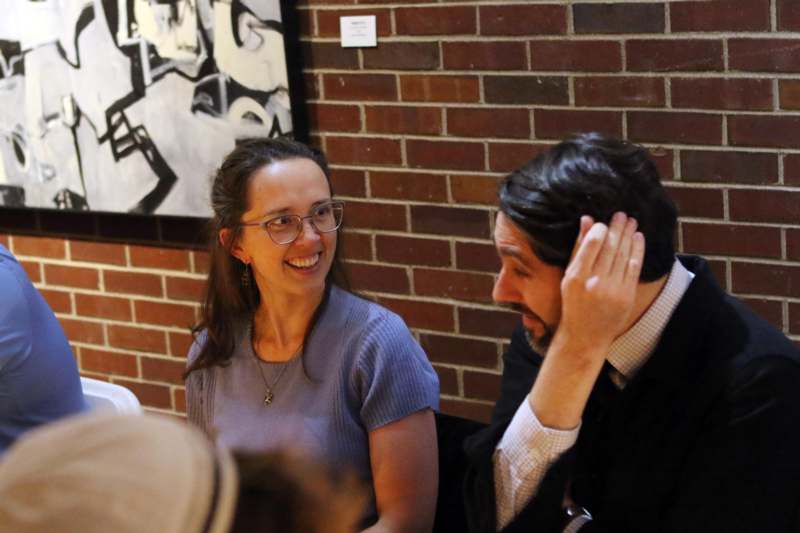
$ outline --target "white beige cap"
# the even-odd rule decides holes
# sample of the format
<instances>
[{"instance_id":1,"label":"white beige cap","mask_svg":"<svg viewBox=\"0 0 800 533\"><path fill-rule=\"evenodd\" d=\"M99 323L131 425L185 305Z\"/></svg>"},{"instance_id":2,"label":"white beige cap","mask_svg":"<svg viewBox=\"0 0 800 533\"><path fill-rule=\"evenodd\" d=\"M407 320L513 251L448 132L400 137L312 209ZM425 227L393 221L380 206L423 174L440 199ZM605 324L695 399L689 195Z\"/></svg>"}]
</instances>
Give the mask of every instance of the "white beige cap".
<instances>
[{"instance_id":1,"label":"white beige cap","mask_svg":"<svg viewBox=\"0 0 800 533\"><path fill-rule=\"evenodd\" d=\"M85 414L47 425L26 434L0 460L0 531L19 533L49 532L78 533L224 533L230 529L236 504L238 485L236 469L228 452L217 449L199 431L177 420L151 415Z\"/></svg>"}]
</instances>

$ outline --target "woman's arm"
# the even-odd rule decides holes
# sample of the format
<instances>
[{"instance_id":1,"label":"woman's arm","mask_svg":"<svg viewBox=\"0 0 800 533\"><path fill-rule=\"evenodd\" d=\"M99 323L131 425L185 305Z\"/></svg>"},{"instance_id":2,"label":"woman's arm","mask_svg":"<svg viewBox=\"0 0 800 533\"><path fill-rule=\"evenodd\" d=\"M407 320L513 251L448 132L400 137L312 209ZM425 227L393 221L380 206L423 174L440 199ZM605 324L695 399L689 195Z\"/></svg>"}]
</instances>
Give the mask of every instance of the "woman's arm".
<instances>
[{"instance_id":1,"label":"woman's arm","mask_svg":"<svg viewBox=\"0 0 800 533\"><path fill-rule=\"evenodd\" d=\"M371 466L379 521L364 533L430 532L433 526L438 488L438 459L436 429L432 410L425 409L369 432L369 443Z\"/></svg>"}]
</instances>

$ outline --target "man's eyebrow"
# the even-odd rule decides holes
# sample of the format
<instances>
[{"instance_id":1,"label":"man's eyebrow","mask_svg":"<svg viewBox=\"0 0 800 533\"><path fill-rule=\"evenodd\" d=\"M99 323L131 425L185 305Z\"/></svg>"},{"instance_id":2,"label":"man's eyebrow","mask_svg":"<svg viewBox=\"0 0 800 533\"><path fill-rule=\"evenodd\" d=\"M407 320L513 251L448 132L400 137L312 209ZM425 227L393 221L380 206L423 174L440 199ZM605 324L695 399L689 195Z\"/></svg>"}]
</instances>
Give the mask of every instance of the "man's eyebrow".
<instances>
[{"instance_id":1,"label":"man's eyebrow","mask_svg":"<svg viewBox=\"0 0 800 533\"><path fill-rule=\"evenodd\" d=\"M497 248L498 254L501 256L511 257L516 259L521 262L524 266L528 268L532 268L532 266L528 260L524 256L519 248L513 246L503 245L498 245Z\"/></svg>"}]
</instances>

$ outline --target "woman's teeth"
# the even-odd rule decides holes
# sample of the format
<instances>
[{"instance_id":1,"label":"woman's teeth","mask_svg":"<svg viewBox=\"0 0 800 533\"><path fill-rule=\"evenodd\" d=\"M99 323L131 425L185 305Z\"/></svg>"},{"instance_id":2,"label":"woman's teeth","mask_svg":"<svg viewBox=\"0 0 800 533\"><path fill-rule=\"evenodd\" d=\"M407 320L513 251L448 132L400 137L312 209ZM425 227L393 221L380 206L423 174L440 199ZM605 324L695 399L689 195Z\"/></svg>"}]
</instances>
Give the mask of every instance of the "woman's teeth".
<instances>
[{"instance_id":1,"label":"woman's teeth","mask_svg":"<svg viewBox=\"0 0 800 533\"><path fill-rule=\"evenodd\" d=\"M321 254L317 253L312 256L304 257L300 257L294 258L287 260L288 264L296 268L308 268L312 267L318 263L320 258Z\"/></svg>"}]
</instances>

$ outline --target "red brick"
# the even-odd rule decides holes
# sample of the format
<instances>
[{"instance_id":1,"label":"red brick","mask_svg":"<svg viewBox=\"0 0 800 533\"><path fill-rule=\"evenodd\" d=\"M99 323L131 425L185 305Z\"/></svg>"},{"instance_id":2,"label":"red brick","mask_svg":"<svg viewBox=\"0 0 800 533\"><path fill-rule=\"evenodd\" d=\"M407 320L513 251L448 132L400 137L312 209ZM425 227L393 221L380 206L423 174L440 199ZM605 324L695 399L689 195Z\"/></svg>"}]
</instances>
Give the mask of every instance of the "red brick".
<instances>
[{"instance_id":1,"label":"red brick","mask_svg":"<svg viewBox=\"0 0 800 533\"><path fill-rule=\"evenodd\" d=\"M103 344L104 340L103 329L102 324L95 322L65 318L60 318L59 321L66 335L70 342L77 342L89 344Z\"/></svg>"},{"instance_id":2,"label":"red brick","mask_svg":"<svg viewBox=\"0 0 800 533\"><path fill-rule=\"evenodd\" d=\"M367 69L400 70L434 70L439 68L441 63L439 53L439 43L432 42L385 42L374 48L366 48L362 50L364 66Z\"/></svg>"},{"instance_id":3,"label":"red brick","mask_svg":"<svg viewBox=\"0 0 800 533\"><path fill-rule=\"evenodd\" d=\"M737 152L696 151L681 151L681 176L684 181L690 181L720 183L769 184L778 182L778 159L776 154Z\"/></svg>"},{"instance_id":4,"label":"red brick","mask_svg":"<svg viewBox=\"0 0 800 533\"><path fill-rule=\"evenodd\" d=\"M675 151L660 147L648 148L650 158L655 165L662 180L667 180L675 178L674 169Z\"/></svg>"},{"instance_id":5,"label":"red brick","mask_svg":"<svg viewBox=\"0 0 800 533\"><path fill-rule=\"evenodd\" d=\"M510 172L520 167L548 149L552 147L554 143L490 143L489 148L489 169L494 172L501 172L505 173Z\"/></svg>"},{"instance_id":6,"label":"red brick","mask_svg":"<svg viewBox=\"0 0 800 533\"><path fill-rule=\"evenodd\" d=\"M356 132L361 130L361 120L359 106L351 105L346 105L315 103L308 105L309 115L309 126L311 130L316 130L328 132L333 131Z\"/></svg>"},{"instance_id":7,"label":"red brick","mask_svg":"<svg viewBox=\"0 0 800 533\"><path fill-rule=\"evenodd\" d=\"M397 101L397 85L395 76L388 74L323 74L323 83L325 98L329 100L384 101Z\"/></svg>"},{"instance_id":8,"label":"red brick","mask_svg":"<svg viewBox=\"0 0 800 533\"><path fill-rule=\"evenodd\" d=\"M143 406L166 409L171 409L172 405L170 389L168 386L149 384L119 379L114 379L113 382L123 386L131 390Z\"/></svg>"},{"instance_id":9,"label":"red brick","mask_svg":"<svg viewBox=\"0 0 800 533\"><path fill-rule=\"evenodd\" d=\"M92 268L77 267L49 264L44 264L44 270L45 278L48 285L56 285L88 289L97 289L99 286L99 275L97 270Z\"/></svg>"},{"instance_id":10,"label":"red brick","mask_svg":"<svg viewBox=\"0 0 800 533\"><path fill-rule=\"evenodd\" d=\"M153 274L137 273L121 271L104 271L103 275L105 291L110 292L115 292L129 294L137 294L151 296L163 296L161 277Z\"/></svg>"},{"instance_id":11,"label":"red brick","mask_svg":"<svg viewBox=\"0 0 800 533\"><path fill-rule=\"evenodd\" d=\"M729 70L736 71L789 73L800 72L800 39L729 39L728 46Z\"/></svg>"},{"instance_id":12,"label":"red brick","mask_svg":"<svg viewBox=\"0 0 800 533\"><path fill-rule=\"evenodd\" d=\"M485 102L495 104L520 104L543 105L567 105L569 101L567 78L554 76L500 76L486 75L484 79Z\"/></svg>"},{"instance_id":13,"label":"red brick","mask_svg":"<svg viewBox=\"0 0 800 533\"><path fill-rule=\"evenodd\" d=\"M155 302L143 300L136 300L134 304L136 316L136 321L140 323L180 327L192 327L196 321L195 314L195 308L190 305Z\"/></svg>"},{"instance_id":14,"label":"red brick","mask_svg":"<svg viewBox=\"0 0 800 533\"><path fill-rule=\"evenodd\" d=\"M698 224L682 222L683 246L685 252L708 255L781 258L781 233L779 228L773 227L719 224Z\"/></svg>"},{"instance_id":15,"label":"red brick","mask_svg":"<svg viewBox=\"0 0 800 533\"><path fill-rule=\"evenodd\" d=\"M499 272L500 264L494 245L468 242L456 242L456 267L461 270L474 270L493 273Z\"/></svg>"},{"instance_id":16,"label":"red brick","mask_svg":"<svg viewBox=\"0 0 800 533\"><path fill-rule=\"evenodd\" d=\"M694 78L682 79L678 78L671 81L671 95L673 108L691 108L737 110L771 110L773 106L772 81L765 79L724 79L716 78L700 79Z\"/></svg>"},{"instance_id":17,"label":"red brick","mask_svg":"<svg viewBox=\"0 0 800 533\"><path fill-rule=\"evenodd\" d=\"M355 290L408 294L410 289L407 272L404 268L391 267L379 265L360 263L346 263L345 266L348 276Z\"/></svg>"},{"instance_id":18,"label":"red brick","mask_svg":"<svg viewBox=\"0 0 800 533\"><path fill-rule=\"evenodd\" d=\"M792 260L800 260L800 229L790 229L786 229L787 253L787 259Z\"/></svg>"},{"instance_id":19,"label":"red brick","mask_svg":"<svg viewBox=\"0 0 800 533\"><path fill-rule=\"evenodd\" d=\"M483 372L464 371L463 375L464 385L464 396L483 400L496 401L499 397L500 393L501 375Z\"/></svg>"},{"instance_id":20,"label":"red brick","mask_svg":"<svg viewBox=\"0 0 800 533\"><path fill-rule=\"evenodd\" d=\"M186 393L184 388L177 388L173 390L173 399L176 411L180 413L186 413Z\"/></svg>"},{"instance_id":21,"label":"red brick","mask_svg":"<svg viewBox=\"0 0 800 533\"><path fill-rule=\"evenodd\" d=\"M130 260L131 266L138 267L164 269L184 271L189 271L189 252L185 250L162 248L146 246L130 246Z\"/></svg>"},{"instance_id":22,"label":"red brick","mask_svg":"<svg viewBox=\"0 0 800 533\"><path fill-rule=\"evenodd\" d=\"M10 249L11 247L10 243L10 239L8 235L4 235L0 234L0 244L2 244L5 248Z\"/></svg>"},{"instance_id":23,"label":"red brick","mask_svg":"<svg viewBox=\"0 0 800 533\"><path fill-rule=\"evenodd\" d=\"M175 384L183 384L184 381L182 376L186 366L185 361L181 361L147 357L141 357L142 373L142 378L151 381L161 382Z\"/></svg>"},{"instance_id":24,"label":"red brick","mask_svg":"<svg viewBox=\"0 0 800 533\"><path fill-rule=\"evenodd\" d=\"M459 400L443 398L440 403L441 412L450 415L474 420L488 424L491 418L494 403L463 400Z\"/></svg>"},{"instance_id":25,"label":"red brick","mask_svg":"<svg viewBox=\"0 0 800 533\"><path fill-rule=\"evenodd\" d=\"M479 336L494 337L505 339L509 338L513 330L520 321L520 314L502 310L493 310L458 307L459 333Z\"/></svg>"},{"instance_id":26,"label":"red brick","mask_svg":"<svg viewBox=\"0 0 800 533\"><path fill-rule=\"evenodd\" d=\"M663 78L643 77L577 77L575 81L575 105L580 106L606 106L629 107L663 107L665 103L665 87Z\"/></svg>"},{"instance_id":27,"label":"red brick","mask_svg":"<svg viewBox=\"0 0 800 533\"><path fill-rule=\"evenodd\" d=\"M66 248L64 239L15 235L14 240L13 252L17 256L31 256L55 259L64 259L66 256Z\"/></svg>"},{"instance_id":28,"label":"red brick","mask_svg":"<svg viewBox=\"0 0 800 533\"><path fill-rule=\"evenodd\" d=\"M396 31L398 35L438 35L475 34L477 30L476 11L474 7L468 6L449 6L445 7L429 7L395 8L395 17Z\"/></svg>"},{"instance_id":29,"label":"red brick","mask_svg":"<svg viewBox=\"0 0 800 533\"><path fill-rule=\"evenodd\" d=\"M403 101L452 102L464 103L479 101L480 95L478 76L452 76L430 75L400 75L400 87Z\"/></svg>"},{"instance_id":30,"label":"red brick","mask_svg":"<svg viewBox=\"0 0 800 533\"><path fill-rule=\"evenodd\" d=\"M800 297L800 268L799 266L732 262L732 270L733 292L737 293L765 295L787 297Z\"/></svg>"},{"instance_id":31,"label":"red brick","mask_svg":"<svg viewBox=\"0 0 800 533\"><path fill-rule=\"evenodd\" d=\"M375 197L389 198L405 200L413 200L439 202L445 202L447 198L447 192L446 179L444 175L406 172L391 172L371 171L369 179L371 195Z\"/></svg>"},{"instance_id":32,"label":"red brick","mask_svg":"<svg viewBox=\"0 0 800 533\"><path fill-rule=\"evenodd\" d=\"M748 298L746 297L741 299L745 304L753 310L756 314L770 322L775 327L781 331L783 328L783 317L782 302L775 300L771 300L760 298Z\"/></svg>"},{"instance_id":33,"label":"red brick","mask_svg":"<svg viewBox=\"0 0 800 533\"><path fill-rule=\"evenodd\" d=\"M42 280L42 267L41 263L31 261L27 261L21 260L20 265L22 266L32 283L40 283Z\"/></svg>"},{"instance_id":34,"label":"red brick","mask_svg":"<svg viewBox=\"0 0 800 533\"><path fill-rule=\"evenodd\" d=\"M628 113L628 135L630 139L635 141L698 144L720 144L722 140L722 119L720 115L697 113L636 111Z\"/></svg>"},{"instance_id":35,"label":"red brick","mask_svg":"<svg viewBox=\"0 0 800 533\"><path fill-rule=\"evenodd\" d=\"M617 2L602 4L573 4L574 29L576 33L617 33L621 34L632 33L663 33L665 26L664 5L660 3L647 4Z\"/></svg>"},{"instance_id":36,"label":"red brick","mask_svg":"<svg viewBox=\"0 0 800 533\"><path fill-rule=\"evenodd\" d=\"M446 70L527 70L528 66L527 61L526 44L522 42L481 42L472 41L468 42L442 42L443 65Z\"/></svg>"},{"instance_id":37,"label":"red brick","mask_svg":"<svg viewBox=\"0 0 800 533\"><path fill-rule=\"evenodd\" d=\"M81 355L81 370L112 375L121 375L131 377L138 377L138 367L135 355L87 348L83 346L80 351Z\"/></svg>"},{"instance_id":38,"label":"red brick","mask_svg":"<svg viewBox=\"0 0 800 533\"><path fill-rule=\"evenodd\" d=\"M443 267L451 266L449 242L444 240L384 235L376 235L375 240L377 259L382 262L386 262L413 265L419 265Z\"/></svg>"},{"instance_id":39,"label":"red brick","mask_svg":"<svg viewBox=\"0 0 800 533\"><path fill-rule=\"evenodd\" d=\"M191 334L185 333L169 332L168 334L170 350L169 351L172 356L179 357L186 357L193 342L193 338Z\"/></svg>"},{"instance_id":40,"label":"red brick","mask_svg":"<svg viewBox=\"0 0 800 533\"><path fill-rule=\"evenodd\" d=\"M476 142L450 141L438 141L416 140L408 139L406 143L406 153L409 167L414 168L449 169L464 170L483 170L485 166L484 144Z\"/></svg>"},{"instance_id":41,"label":"red brick","mask_svg":"<svg viewBox=\"0 0 800 533\"><path fill-rule=\"evenodd\" d=\"M420 339L423 348L432 362L488 368L496 368L498 364L497 344L491 342L457 337L432 334L421 334Z\"/></svg>"},{"instance_id":42,"label":"red brick","mask_svg":"<svg viewBox=\"0 0 800 533\"><path fill-rule=\"evenodd\" d=\"M342 48L339 42L310 42L306 41L301 43L301 48L305 64L304 68L307 74L309 69L338 69L357 70L359 67L359 60L357 48ZM317 76L311 76L306 80L306 84L318 85ZM318 87L312 92L307 92L307 98L316 98L318 93Z\"/></svg>"},{"instance_id":43,"label":"red brick","mask_svg":"<svg viewBox=\"0 0 800 533\"><path fill-rule=\"evenodd\" d=\"M436 270L420 268L414 268L414 285L415 293L419 295L482 302L492 302L491 294L495 279L490 275L447 270Z\"/></svg>"},{"instance_id":44,"label":"red brick","mask_svg":"<svg viewBox=\"0 0 800 533\"><path fill-rule=\"evenodd\" d=\"M76 313L83 316L123 321L131 321L132 317L130 299L79 293L75 295Z\"/></svg>"},{"instance_id":45,"label":"red brick","mask_svg":"<svg viewBox=\"0 0 800 533\"><path fill-rule=\"evenodd\" d=\"M800 117L788 116L758 116L740 115L738 116L730 116L728 121L729 137L730 144L740 146L786 147L791 148L797 147L800 133Z\"/></svg>"},{"instance_id":46,"label":"red brick","mask_svg":"<svg viewBox=\"0 0 800 533\"><path fill-rule=\"evenodd\" d=\"M54 313L59 313L68 314L72 313L72 304L69 292L55 290L41 289L39 291L46 301L47 303Z\"/></svg>"},{"instance_id":47,"label":"red brick","mask_svg":"<svg viewBox=\"0 0 800 533\"><path fill-rule=\"evenodd\" d=\"M720 286L729 293L732 290L727 282L728 276L728 265L726 261L709 259L708 261L709 267L713 277Z\"/></svg>"},{"instance_id":48,"label":"red brick","mask_svg":"<svg viewBox=\"0 0 800 533\"><path fill-rule=\"evenodd\" d=\"M320 76L306 71L303 75L303 89L308 100L318 100L321 96L321 80Z\"/></svg>"},{"instance_id":49,"label":"red brick","mask_svg":"<svg viewBox=\"0 0 800 533\"><path fill-rule=\"evenodd\" d=\"M565 34L567 30L567 14L565 6L553 5L495 5L495 6L479 6L480 29L481 35L506 35Z\"/></svg>"},{"instance_id":50,"label":"red brick","mask_svg":"<svg viewBox=\"0 0 800 533\"><path fill-rule=\"evenodd\" d=\"M530 123L528 110L500 108L447 108L447 124L448 134L457 136L486 138L491 137L530 138Z\"/></svg>"},{"instance_id":51,"label":"red brick","mask_svg":"<svg viewBox=\"0 0 800 533\"><path fill-rule=\"evenodd\" d=\"M419 205L411 207L411 219L412 231L416 233L426 233L450 236L456 235L466 237L489 238L489 212L482 210L465 208L432 206Z\"/></svg>"},{"instance_id":52,"label":"red brick","mask_svg":"<svg viewBox=\"0 0 800 533\"><path fill-rule=\"evenodd\" d=\"M612 72L620 71L622 67L622 57L620 43L613 41L584 41L545 40L529 42L531 53L531 70L544 71Z\"/></svg>"},{"instance_id":53,"label":"red brick","mask_svg":"<svg viewBox=\"0 0 800 533\"><path fill-rule=\"evenodd\" d=\"M209 272L210 260L210 256L208 252L203 252L196 251L192 252L193 262L193 272L197 273L206 274Z\"/></svg>"},{"instance_id":54,"label":"red brick","mask_svg":"<svg viewBox=\"0 0 800 533\"><path fill-rule=\"evenodd\" d=\"M340 37L340 18L343 16L357 16L374 15L376 18L376 32L379 37L383 37L391 35L391 19L390 10L386 9L349 9L345 10L316 10L317 28L317 35L320 37Z\"/></svg>"},{"instance_id":55,"label":"red brick","mask_svg":"<svg viewBox=\"0 0 800 533\"><path fill-rule=\"evenodd\" d=\"M436 365L432 365L438 376L440 384L440 394L447 395L458 395L459 391L458 378L456 369L449 367L444 367Z\"/></svg>"},{"instance_id":56,"label":"red brick","mask_svg":"<svg viewBox=\"0 0 800 533\"><path fill-rule=\"evenodd\" d=\"M400 140L370 137L332 137L328 136L326 144L327 152L330 162L336 164L397 165L401 163L401 155Z\"/></svg>"},{"instance_id":57,"label":"red brick","mask_svg":"<svg viewBox=\"0 0 800 533\"><path fill-rule=\"evenodd\" d=\"M153 329L118 325L108 325L108 341L111 346L123 349L163 354L166 353L166 337L165 332Z\"/></svg>"},{"instance_id":58,"label":"red brick","mask_svg":"<svg viewBox=\"0 0 800 533\"><path fill-rule=\"evenodd\" d=\"M796 303L789 303L789 332L793 334L800 334L800 304Z\"/></svg>"},{"instance_id":59,"label":"red brick","mask_svg":"<svg viewBox=\"0 0 800 533\"><path fill-rule=\"evenodd\" d=\"M585 132L599 132L614 137L622 137L622 113L613 111L562 110L536 109L534 113L534 128L536 137L540 139L545 138L560 140L573 134Z\"/></svg>"},{"instance_id":60,"label":"red brick","mask_svg":"<svg viewBox=\"0 0 800 533\"><path fill-rule=\"evenodd\" d=\"M455 326L454 317L454 307L449 304L382 297L378 302L401 316L409 327L435 331L452 332Z\"/></svg>"},{"instance_id":61,"label":"red brick","mask_svg":"<svg viewBox=\"0 0 800 533\"><path fill-rule=\"evenodd\" d=\"M366 182L365 178L366 174L363 170L359 170L335 168L331 170L331 179L332 189L335 195L353 196L362 197L366 197Z\"/></svg>"},{"instance_id":62,"label":"red brick","mask_svg":"<svg viewBox=\"0 0 800 533\"><path fill-rule=\"evenodd\" d=\"M694 1L674 2L670 4L671 31L676 32L725 32L748 31L770 31L770 0L737 0L735 5L726 2L716 1Z\"/></svg>"},{"instance_id":63,"label":"red brick","mask_svg":"<svg viewBox=\"0 0 800 533\"><path fill-rule=\"evenodd\" d=\"M346 260L356 260L369 261L373 259L372 250L371 238L370 234L349 232L346 231L339 234L338 246L341 256Z\"/></svg>"},{"instance_id":64,"label":"red brick","mask_svg":"<svg viewBox=\"0 0 800 533\"><path fill-rule=\"evenodd\" d=\"M125 249L125 244L105 243L86 241L70 241L70 256L73 261L78 261L102 263L123 266L127 264Z\"/></svg>"},{"instance_id":65,"label":"red brick","mask_svg":"<svg viewBox=\"0 0 800 533\"><path fill-rule=\"evenodd\" d=\"M782 31L800 31L800 5L794 0L777 0L777 7L778 29Z\"/></svg>"},{"instance_id":66,"label":"red brick","mask_svg":"<svg viewBox=\"0 0 800 533\"><path fill-rule=\"evenodd\" d=\"M175 300L184 300L196 302L201 302L205 294L206 281L201 279L184 278L176 277L166 277L167 298Z\"/></svg>"},{"instance_id":67,"label":"red brick","mask_svg":"<svg viewBox=\"0 0 800 533\"><path fill-rule=\"evenodd\" d=\"M669 195L676 204L680 215L686 217L712 218L719 219L723 218L724 214L723 194L721 190L715 189L702 189L687 187L666 187Z\"/></svg>"},{"instance_id":68,"label":"red brick","mask_svg":"<svg viewBox=\"0 0 800 533\"><path fill-rule=\"evenodd\" d=\"M724 69L722 40L667 40L632 40L626 42L626 60L628 70L636 72L704 71L720 71Z\"/></svg>"},{"instance_id":69,"label":"red brick","mask_svg":"<svg viewBox=\"0 0 800 533\"><path fill-rule=\"evenodd\" d=\"M451 175L450 180L451 192L455 203L473 203L495 205L497 200L497 195L498 181L497 177L477 175Z\"/></svg>"},{"instance_id":70,"label":"red brick","mask_svg":"<svg viewBox=\"0 0 800 533\"><path fill-rule=\"evenodd\" d=\"M796 110L800 109L800 81L796 80L779 80L779 93L780 107L783 109Z\"/></svg>"},{"instance_id":71,"label":"red brick","mask_svg":"<svg viewBox=\"0 0 800 533\"><path fill-rule=\"evenodd\" d=\"M730 216L732 220L737 220L757 222L796 224L800 218L800 191L782 191L746 189L729 190Z\"/></svg>"},{"instance_id":72,"label":"red brick","mask_svg":"<svg viewBox=\"0 0 800 533\"><path fill-rule=\"evenodd\" d=\"M439 108L433 107L407 106L367 106L365 110L366 114L366 130L370 132L385 133L398 133L428 135L439 135L442 131L442 112Z\"/></svg>"},{"instance_id":73,"label":"red brick","mask_svg":"<svg viewBox=\"0 0 800 533\"><path fill-rule=\"evenodd\" d=\"M365 229L375 229L384 230L405 231L407 227L406 210L405 206L394 204L381 204L373 202L362 202L348 201L345 210L345 223L347 227Z\"/></svg>"},{"instance_id":74,"label":"red brick","mask_svg":"<svg viewBox=\"0 0 800 533\"><path fill-rule=\"evenodd\" d=\"M296 10L300 36L305 37L312 37L315 33L315 19L313 10Z\"/></svg>"}]
</instances>

